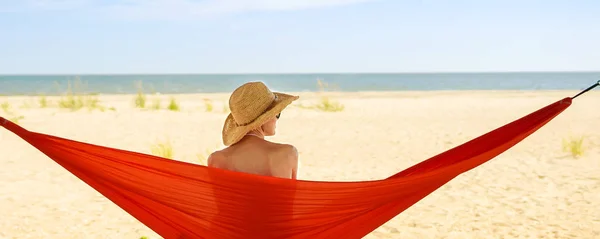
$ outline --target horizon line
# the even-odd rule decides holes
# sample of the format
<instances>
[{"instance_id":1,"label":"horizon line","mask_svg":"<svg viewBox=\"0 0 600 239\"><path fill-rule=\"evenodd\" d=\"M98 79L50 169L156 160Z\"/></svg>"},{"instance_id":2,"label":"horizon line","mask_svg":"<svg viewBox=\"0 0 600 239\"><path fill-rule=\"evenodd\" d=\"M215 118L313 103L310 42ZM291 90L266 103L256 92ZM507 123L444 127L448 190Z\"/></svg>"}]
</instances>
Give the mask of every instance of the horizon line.
<instances>
[{"instance_id":1,"label":"horizon line","mask_svg":"<svg viewBox=\"0 0 600 239\"><path fill-rule=\"evenodd\" d=\"M350 74L430 74L495 74L526 73L600 73L600 70L550 70L546 71L538 70L526 70L524 71L404 71L406 72L400 71L395 72L393 71L387 72L383 71L379 72L367 72L369 71L361 72L250 72L228 73L224 72L204 73L166 73L156 73L158 72L150 73L0 73L0 76L92 76L123 75L145 75L149 76L166 75L296 75L333 74L339 75Z\"/></svg>"}]
</instances>

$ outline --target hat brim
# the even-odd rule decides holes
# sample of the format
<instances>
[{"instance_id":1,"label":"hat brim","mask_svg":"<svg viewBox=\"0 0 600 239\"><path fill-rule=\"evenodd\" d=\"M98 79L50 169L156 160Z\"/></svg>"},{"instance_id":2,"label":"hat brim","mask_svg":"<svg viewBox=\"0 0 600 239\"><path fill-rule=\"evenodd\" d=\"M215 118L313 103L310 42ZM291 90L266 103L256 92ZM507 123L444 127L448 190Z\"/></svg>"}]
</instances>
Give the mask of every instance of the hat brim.
<instances>
[{"instance_id":1,"label":"hat brim","mask_svg":"<svg viewBox=\"0 0 600 239\"><path fill-rule=\"evenodd\" d=\"M223 127L222 136L223 142L225 146L229 146L236 143L240 140L250 131L257 128L266 122L274 117L290 104L294 101L300 97L278 92L272 92L276 97L275 101L271 104L270 108L250 123L246 125L238 126L233 118L231 112L227 117Z\"/></svg>"}]
</instances>

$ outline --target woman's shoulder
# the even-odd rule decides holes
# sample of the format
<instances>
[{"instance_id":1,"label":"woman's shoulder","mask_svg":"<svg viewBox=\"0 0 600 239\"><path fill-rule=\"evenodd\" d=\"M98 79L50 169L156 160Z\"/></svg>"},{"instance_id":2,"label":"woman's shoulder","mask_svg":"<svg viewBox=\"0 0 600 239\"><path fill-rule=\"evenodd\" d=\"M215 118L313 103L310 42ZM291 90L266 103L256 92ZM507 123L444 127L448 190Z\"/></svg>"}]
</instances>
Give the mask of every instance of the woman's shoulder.
<instances>
[{"instance_id":1,"label":"woman's shoulder","mask_svg":"<svg viewBox=\"0 0 600 239\"><path fill-rule=\"evenodd\" d=\"M289 154L293 156L297 157L298 153L298 151L296 147L290 144L276 143L271 143L274 150L281 153Z\"/></svg>"},{"instance_id":2,"label":"woman's shoulder","mask_svg":"<svg viewBox=\"0 0 600 239\"><path fill-rule=\"evenodd\" d=\"M207 166L212 167L220 167L226 157L225 152L224 152L221 150L217 150L210 154L207 159Z\"/></svg>"},{"instance_id":3,"label":"woman's shoulder","mask_svg":"<svg viewBox=\"0 0 600 239\"><path fill-rule=\"evenodd\" d=\"M278 144L275 150L272 151L269 156L269 162L273 176L296 179L296 172L298 165L298 151L294 145L288 144Z\"/></svg>"}]
</instances>

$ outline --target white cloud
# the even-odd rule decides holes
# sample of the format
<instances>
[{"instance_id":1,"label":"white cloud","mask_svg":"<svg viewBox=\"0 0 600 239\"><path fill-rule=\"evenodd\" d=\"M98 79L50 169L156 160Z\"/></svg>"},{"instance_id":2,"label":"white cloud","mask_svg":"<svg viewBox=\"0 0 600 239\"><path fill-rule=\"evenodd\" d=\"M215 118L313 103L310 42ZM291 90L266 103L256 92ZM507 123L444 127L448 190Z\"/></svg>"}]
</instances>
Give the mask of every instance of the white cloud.
<instances>
[{"instance_id":1,"label":"white cloud","mask_svg":"<svg viewBox=\"0 0 600 239\"><path fill-rule=\"evenodd\" d=\"M338 6L362 3L375 0L122 0L109 2L97 0L0 0L0 12L5 11L29 11L34 10L38 11L59 10L83 10L120 17L142 19L183 19L231 14L256 11L285 11Z\"/></svg>"},{"instance_id":2,"label":"white cloud","mask_svg":"<svg viewBox=\"0 0 600 239\"><path fill-rule=\"evenodd\" d=\"M0 12L12 12L35 11L45 11L66 10L70 10L87 6L91 4L93 0L0 0Z\"/></svg>"},{"instance_id":3,"label":"white cloud","mask_svg":"<svg viewBox=\"0 0 600 239\"><path fill-rule=\"evenodd\" d=\"M200 17L206 17L246 12L261 11L286 11L338 6L356 4L374 0L206 0L202 1L182 0L128 0L123 3L111 6L109 12L121 17L148 19L186 19Z\"/></svg>"}]
</instances>

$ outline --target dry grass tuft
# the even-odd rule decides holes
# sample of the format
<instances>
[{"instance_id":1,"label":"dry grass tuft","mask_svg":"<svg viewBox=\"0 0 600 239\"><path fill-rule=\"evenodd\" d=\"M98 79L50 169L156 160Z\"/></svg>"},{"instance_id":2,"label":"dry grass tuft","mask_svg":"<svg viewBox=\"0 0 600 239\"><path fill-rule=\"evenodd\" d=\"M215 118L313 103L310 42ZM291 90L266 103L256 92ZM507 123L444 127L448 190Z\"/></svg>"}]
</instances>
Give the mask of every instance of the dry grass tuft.
<instances>
[{"instance_id":1,"label":"dry grass tuft","mask_svg":"<svg viewBox=\"0 0 600 239\"><path fill-rule=\"evenodd\" d=\"M136 108L142 108L142 109L146 107L146 96L144 92L143 83L142 81L139 81L135 83L137 90L137 94L135 98L134 99L134 104Z\"/></svg>"},{"instance_id":2,"label":"dry grass tuft","mask_svg":"<svg viewBox=\"0 0 600 239\"><path fill-rule=\"evenodd\" d=\"M181 110L179 104L175 98L173 97L171 97L169 105L167 107L168 110L175 111L179 111Z\"/></svg>"},{"instance_id":3,"label":"dry grass tuft","mask_svg":"<svg viewBox=\"0 0 600 239\"><path fill-rule=\"evenodd\" d=\"M319 110L325 112L339 112L344 110L345 106L339 102L334 100L330 99L330 97L326 95L326 92L331 91L331 89L336 89L339 87L332 87L327 83L319 79L317 82L318 91L318 95L320 95L320 99L318 103L306 105L302 104L293 104L297 107L303 109L314 109Z\"/></svg>"},{"instance_id":4,"label":"dry grass tuft","mask_svg":"<svg viewBox=\"0 0 600 239\"><path fill-rule=\"evenodd\" d=\"M6 119L16 124L19 124L20 120L24 119L25 117L22 115L17 114L16 112L12 110L12 107L9 102L2 102L4 103L0 104L0 107L6 116Z\"/></svg>"},{"instance_id":5,"label":"dry grass tuft","mask_svg":"<svg viewBox=\"0 0 600 239\"><path fill-rule=\"evenodd\" d=\"M77 111L83 108L87 108L91 111L96 109L104 112L106 108L100 104L100 102L98 98L95 94L83 93L83 89L85 88L85 84L81 82L79 78L76 78L73 85L69 80L67 84L67 89L63 96L59 99L58 103L58 107L64 109L68 109L72 111Z\"/></svg>"},{"instance_id":6,"label":"dry grass tuft","mask_svg":"<svg viewBox=\"0 0 600 239\"><path fill-rule=\"evenodd\" d=\"M212 112L214 108L213 105L212 100L205 98L206 99L202 99L204 100L204 104L206 112Z\"/></svg>"},{"instance_id":7,"label":"dry grass tuft","mask_svg":"<svg viewBox=\"0 0 600 239\"><path fill-rule=\"evenodd\" d=\"M569 139L563 139L563 151L569 153L573 158L577 158L584 155L584 149L583 145L584 141L584 136L579 136L581 137L572 137Z\"/></svg>"},{"instance_id":8,"label":"dry grass tuft","mask_svg":"<svg viewBox=\"0 0 600 239\"><path fill-rule=\"evenodd\" d=\"M151 146L151 153L154 155L164 158L170 159L174 159L174 150L169 140L163 142L159 142Z\"/></svg>"}]
</instances>

